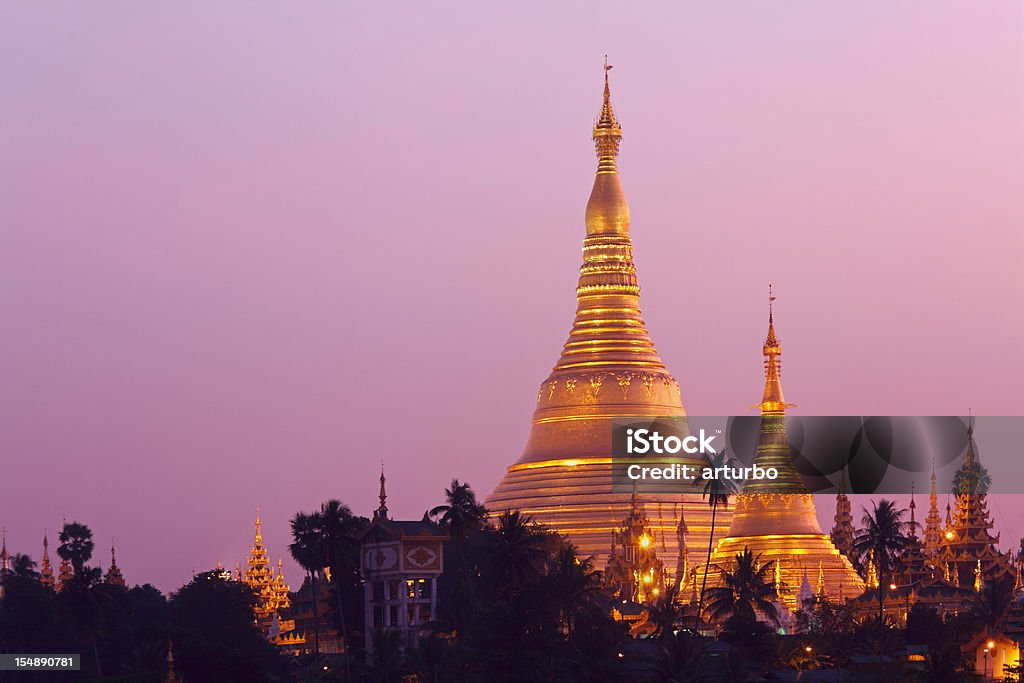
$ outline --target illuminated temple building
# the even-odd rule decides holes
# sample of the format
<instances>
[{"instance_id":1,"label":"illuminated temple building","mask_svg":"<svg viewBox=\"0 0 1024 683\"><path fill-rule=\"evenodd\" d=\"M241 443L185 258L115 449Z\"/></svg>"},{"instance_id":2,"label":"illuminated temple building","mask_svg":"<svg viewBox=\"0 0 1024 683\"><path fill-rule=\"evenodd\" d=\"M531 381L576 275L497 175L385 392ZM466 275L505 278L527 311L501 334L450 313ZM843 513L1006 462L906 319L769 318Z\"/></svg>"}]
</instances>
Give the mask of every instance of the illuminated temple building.
<instances>
[{"instance_id":1,"label":"illuminated temple building","mask_svg":"<svg viewBox=\"0 0 1024 683\"><path fill-rule=\"evenodd\" d=\"M1013 556L998 549L999 535L990 533L994 526L988 509L986 486L978 483L977 474L982 470L976 449L973 425L969 425L966 451L959 469L961 489L955 492L955 509L951 510L948 505L945 524L939 512L935 473L932 474L929 507L921 539L912 524L911 545L902 555L899 569L888 586L881 585L885 611L899 620L905 619L908 611L918 603L935 608L943 614L960 610L973 594L981 592L988 582L1007 581L1015 586L1016 602L1008 613L1020 622L1022 616L1020 566ZM873 585L870 590L855 600L853 605L865 614L876 610L878 595ZM1018 624L1015 631L1024 636L1024 624Z\"/></svg>"},{"instance_id":2,"label":"illuminated temple building","mask_svg":"<svg viewBox=\"0 0 1024 683\"><path fill-rule=\"evenodd\" d=\"M282 619L282 613L292 605L288 586L283 578L283 562L279 559L276 574L272 568L267 550L263 544L261 520L258 512L255 522L255 533L254 544L248 556L246 568L238 578L251 588L256 597L256 603L253 608L254 616L257 623L267 636L276 644L283 647L290 647L300 644L301 636L295 633L295 621Z\"/></svg>"},{"instance_id":3,"label":"illuminated temple building","mask_svg":"<svg viewBox=\"0 0 1024 683\"><path fill-rule=\"evenodd\" d=\"M799 607L800 594L809 588L808 574L819 577L813 591L834 601L862 594L864 582L847 557L840 552L830 537L822 532L817 519L814 499L796 470L788 441L785 413L787 405L781 387L781 344L775 333L773 315L770 310L768 333L763 346L766 380L760 408L761 420L754 464L765 469L774 468L779 472L776 480L748 479L735 499L732 522L725 538L719 541L711 559L712 565L726 570L735 561L735 557L749 547L761 562L776 561L777 577L787 588L780 596L783 604L791 610ZM713 568L708 577L708 585L714 585L722 574Z\"/></svg>"},{"instance_id":4,"label":"illuminated temple building","mask_svg":"<svg viewBox=\"0 0 1024 683\"><path fill-rule=\"evenodd\" d=\"M523 452L485 502L489 510L496 513L512 508L569 537L583 556L594 555L596 566L603 567L609 559L610 542L631 510L631 493L612 490L612 421L616 418L685 416L679 384L660 359L641 316L638 281L632 255L629 208L619 178L617 159L622 132L612 109L606 66L603 104L592 132L598 159L596 176L585 214L586 233L577 291L576 317L558 362L538 390L530 434ZM665 567L675 567L679 552L677 528L684 511L693 548L706 548L711 522L710 508L699 492L678 494L640 492L639 501L643 506L652 543ZM718 521L728 524L729 510L719 510ZM695 456L691 466L701 465Z\"/></svg>"}]
</instances>

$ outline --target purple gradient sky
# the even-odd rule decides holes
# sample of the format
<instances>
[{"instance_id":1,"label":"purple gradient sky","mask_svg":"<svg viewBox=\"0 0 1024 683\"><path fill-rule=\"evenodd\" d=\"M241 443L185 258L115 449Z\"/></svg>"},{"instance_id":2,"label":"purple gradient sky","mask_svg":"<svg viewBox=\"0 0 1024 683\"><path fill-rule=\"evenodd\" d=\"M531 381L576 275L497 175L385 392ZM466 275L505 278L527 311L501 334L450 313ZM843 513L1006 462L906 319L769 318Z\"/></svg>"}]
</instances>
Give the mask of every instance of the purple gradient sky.
<instances>
[{"instance_id":1,"label":"purple gradient sky","mask_svg":"<svg viewBox=\"0 0 1024 683\"><path fill-rule=\"evenodd\" d=\"M285 553L288 517L336 496L364 515L374 508L380 458L387 460L391 510L409 518L436 504L454 475L486 495L524 444L537 387L556 359L572 319L585 204L596 167L588 130L599 106L602 54L612 55L614 104L625 131L620 164L631 209L645 315L662 356L681 383L691 414L742 413L759 398L767 282L777 286L787 397L808 414L1016 414L1022 412L1024 324L1024 13L1021 3L673 3L645 11L620 2L549 6L338 3L151 3L7 3L0 22L0 254L0 517L11 549L37 556L44 527L54 536L63 516L89 523L103 548L115 536L126 578L170 589L217 562L245 559L255 507L261 506L273 558Z\"/></svg>"}]
</instances>

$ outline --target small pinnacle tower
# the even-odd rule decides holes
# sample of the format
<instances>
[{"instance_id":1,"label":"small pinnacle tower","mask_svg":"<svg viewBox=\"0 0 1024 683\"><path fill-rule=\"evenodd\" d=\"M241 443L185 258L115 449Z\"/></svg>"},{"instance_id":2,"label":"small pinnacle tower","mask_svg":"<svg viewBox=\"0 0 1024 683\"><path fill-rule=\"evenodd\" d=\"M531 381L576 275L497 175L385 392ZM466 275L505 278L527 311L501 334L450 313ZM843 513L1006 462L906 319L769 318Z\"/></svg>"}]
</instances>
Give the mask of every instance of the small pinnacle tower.
<instances>
[{"instance_id":1,"label":"small pinnacle tower","mask_svg":"<svg viewBox=\"0 0 1024 683\"><path fill-rule=\"evenodd\" d=\"M388 509L386 503L387 498L385 485L386 481L384 471L384 467L382 462L381 468L379 500L379 507L374 513L374 519L388 519Z\"/></svg>"},{"instance_id":2,"label":"small pinnacle tower","mask_svg":"<svg viewBox=\"0 0 1024 683\"><path fill-rule=\"evenodd\" d=\"M839 491L836 498L836 505L833 528L830 535L831 540L838 550L849 559L853 554L854 532L853 520L851 506L846 487L846 467L842 470Z\"/></svg>"},{"instance_id":3,"label":"small pinnacle tower","mask_svg":"<svg viewBox=\"0 0 1024 683\"><path fill-rule=\"evenodd\" d=\"M4 528L0 532L2 539L0 550L0 598L5 597L5 589L2 579L11 573L11 565L10 556L6 547L6 529Z\"/></svg>"},{"instance_id":4,"label":"small pinnacle tower","mask_svg":"<svg viewBox=\"0 0 1024 683\"><path fill-rule=\"evenodd\" d=\"M910 534L910 538L917 540L916 505L914 497L914 485L911 481L911 488L909 509L910 521L909 520Z\"/></svg>"},{"instance_id":5,"label":"small pinnacle tower","mask_svg":"<svg viewBox=\"0 0 1024 683\"><path fill-rule=\"evenodd\" d=\"M605 63L602 104L591 132L597 157L596 173L586 209L582 259L576 291L576 315L560 356L538 391L529 437L519 459L508 468L504 478L484 502L492 513L517 510L567 537L578 547L581 556L593 555L598 567L609 559L608 533L618 528L630 512L630 494L612 489L612 423L615 418L645 417L683 420L685 415L679 385L658 355L640 310L640 289L633 257L630 211L616 165L623 131L613 110L608 76L612 66ZM649 533L659 540L657 551L670 567L678 556L677 518L658 513L679 503L679 495L643 493L639 496L651 515ZM710 532L711 510L698 492L682 497L692 550L706 548ZM729 511L718 510L719 519L728 524ZM694 456L690 465L698 468L703 462Z\"/></svg>"},{"instance_id":6,"label":"small pinnacle tower","mask_svg":"<svg viewBox=\"0 0 1024 683\"><path fill-rule=\"evenodd\" d=\"M937 495L937 483L935 470L933 462L931 477L931 487L929 499L929 509L925 520L924 537L924 550L927 556L934 556L938 551L943 538L942 527L942 522L938 508Z\"/></svg>"},{"instance_id":7,"label":"small pinnacle tower","mask_svg":"<svg viewBox=\"0 0 1024 683\"><path fill-rule=\"evenodd\" d=\"M797 567L783 566L783 581L790 586L807 584L806 563L819 563L819 586L827 597L836 600L843 585L855 593L862 591L864 584L847 558L821 530L817 520L813 495L809 492L794 465L787 434L785 411L791 404L785 402L781 385L781 343L775 333L772 303L775 297L769 288L769 326L763 349L765 360L765 385L762 397L760 431L756 448L755 463L765 469L772 467L779 472L776 480L747 479L735 500L732 522L726 537L719 542L712 556L711 563L725 569L735 563L736 556L748 548L763 561L783 562L797 555L804 568L804 577L799 577ZM785 606L792 610L799 607L800 595L782 595ZM717 585L721 579L720 572L708 575L708 585Z\"/></svg>"},{"instance_id":8,"label":"small pinnacle tower","mask_svg":"<svg viewBox=\"0 0 1024 683\"><path fill-rule=\"evenodd\" d=\"M114 546L112 541L111 552L111 561L110 566L104 578L104 582L109 585L114 585L122 587L126 587L126 583L124 579L121 571L116 562L116 555Z\"/></svg>"},{"instance_id":9,"label":"small pinnacle tower","mask_svg":"<svg viewBox=\"0 0 1024 683\"><path fill-rule=\"evenodd\" d=\"M177 677L175 670L175 666L173 652L173 646L171 640L168 638L167 659L166 657L167 669L167 673L164 680L164 683L178 683L182 680Z\"/></svg>"},{"instance_id":10,"label":"small pinnacle tower","mask_svg":"<svg viewBox=\"0 0 1024 683\"><path fill-rule=\"evenodd\" d=\"M0 575L6 575L11 572L11 560L10 555L6 547L6 528L0 529L0 546Z\"/></svg>"},{"instance_id":11,"label":"small pinnacle tower","mask_svg":"<svg viewBox=\"0 0 1024 683\"><path fill-rule=\"evenodd\" d=\"M55 580L48 549L48 540L47 535L44 531L43 547L43 551L40 574L40 582L45 586L49 588L54 588Z\"/></svg>"}]
</instances>

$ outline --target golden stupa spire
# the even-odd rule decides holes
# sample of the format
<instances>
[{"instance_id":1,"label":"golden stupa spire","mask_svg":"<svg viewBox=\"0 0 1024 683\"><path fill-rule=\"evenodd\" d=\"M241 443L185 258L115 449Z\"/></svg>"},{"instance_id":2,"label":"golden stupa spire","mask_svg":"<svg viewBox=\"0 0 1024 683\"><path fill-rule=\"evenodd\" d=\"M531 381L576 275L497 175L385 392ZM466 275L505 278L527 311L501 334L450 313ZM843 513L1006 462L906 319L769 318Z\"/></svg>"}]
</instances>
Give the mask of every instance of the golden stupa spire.
<instances>
[{"instance_id":1,"label":"golden stupa spire","mask_svg":"<svg viewBox=\"0 0 1024 683\"><path fill-rule=\"evenodd\" d=\"M116 553L113 539L112 538L111 553L111 563L104 579L106 584L127 587L122 573L116 562Z\"/></svg>"},{"instance_id":2,"label":"golden stupa spire","mask_svg":"<svg viewBox=\"0 0 1024 683\"><path fill-rule=\"evenodd\" d=\"M915 538L917 537L916 510L916 505L914 497L914 492L915 486L914 482L911 482L910 487L910 502L909 506L910 518L910 537Z\"/></svg>"},{"instance_id":3,"label":"golden stupa spire","mask_svg":"<svg viewBox=\"0 0 1024 683\"><path fill-rule=\"evenodd\" d=\"M773 293L773 285L769 284L769 323L768 332L763 347L766 380L762 400L758 406L763 416L772 415L784 415L786 406L794 405L785 403L781 385L781 344L775 333L773 314L773 303L776 298Z\"/></svg>"},{"instance_id":4,"label":"golden stupa spire","mask_svg":"<svg viewBox=\"0 0 1024 683\"><path fill-rule=\"evenodd\" d=\"M755 462L759 466L766 469L773 466L779 474L774 480L749 479L744 486L743 493L808 493L806 486L793 464L793 455L788 442L785 414L786 407L793 405L785 402L782 391L780 377L781 344L777 338L774 326L773 305L775 297L769 284L769 326L763 349L765 360L766 379L762 402L756 406L762 413Z\"/></svg>"},{"instance_id":5,"label":"golden stupa spire","mask_svg":"<svg viewBox=\"0 0 1024 683\"><path fill-rule=\"evenodd\" d=\"M619 375L608 388L612 391L620 388L622 397L628 399L630 390L643 392L645 403L654 397L654 379L670 388L672 408L668 414L681 414L678 397L678 385L667 374L650 338L639 308L639 286L633 261L629 206L622 188L616 162L622 131L612 109L608 75L611 67L606 60L604 92L601 109L592 131L598 162L594 183L585 212L586 236L577 289L577 315L555 371L586 371L617 370ZM605 377L589 374L586 379L588 385L593 379L595 386L585 386L573 397L580 377L565 377L560 384L553 375L545 384L539 396L543 399L545 387L550 391L564 387L571 392L569 397L574 403L586 399L587 392L600 393ZM658 371L658 376L641 376L640 371ZM646 414L655 415L663 411L644 409Z\"/></svg>"}]
</instances>

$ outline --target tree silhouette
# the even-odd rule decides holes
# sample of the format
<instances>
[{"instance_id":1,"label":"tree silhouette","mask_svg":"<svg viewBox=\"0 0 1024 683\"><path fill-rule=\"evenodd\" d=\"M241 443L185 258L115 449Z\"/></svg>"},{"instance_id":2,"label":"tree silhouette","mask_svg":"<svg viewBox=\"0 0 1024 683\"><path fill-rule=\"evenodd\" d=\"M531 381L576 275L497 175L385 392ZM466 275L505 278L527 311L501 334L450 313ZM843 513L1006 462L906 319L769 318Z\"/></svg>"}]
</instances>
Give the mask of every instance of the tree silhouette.
<instances>
[{"instance_id":1,"label":"tree silhouette","mask_svg":"<svg viewBox=\"0 0 1024 683\"><path fill-rule=\"evenodd\" d=\"M86 563L91 559L94 548L92 532L88 526L75 522L65 523L59 535L60 544L57 549L58 556L64 560L69 561L77 574L83 573Z\"/></svg>"},{"instance_id":2,"label":"tree silhouette","mask_svg":"<svg viewBox=\"0 0 1024 683\"><path fill-rule=\"evenodd\" d=\"M707 581L713 549L713 541L716 525L717 510L719 506L728 507L729 498L736 493L736 483L730 479L711 478L705 481L703 494L712 510L711 528L709 536L705 568L698 597L697 615L698 623L702 616ZM705 466L714 470L724 467L733 467L737 465L736 461L728 455L727 448L709 458ZM694 483L701 481L697 479Z\"/></svg>"},{"instance_id":3,"label":"tree silhouette","mask_svg":"<svg viewBox=\"0 0 1024 683\"><path fill-rule=\"evenodd\" d=\"M319 659L320 650L319 641L319 620L318 579L327 563L323 529L323 519L317 512L309 513L297 512L290 522L293 540L289 547L289 552L293 559L307 572L311 585L313 599L314 659Z\"/></svg>"},{"instance_id":4,"label":"tree silhouette","mask_svg":"<svg viewBox=\"0 0 1024 683\"><path fill-rule=\"evenodd\" d=\"M899 558L910 542L908 534L909 524L903 520L906 509L897 509L893 500L883 499L873 504L873 509L869 511L863 507L862 529L858 531L854 541L854 552L863 566L867 564L867 558L872 555L878 574L879 584L877 588L879 631L878 653L881 654L885 628L884 613L885 588L899 565Z\"/></svg>"},{"instance_id":5,"label":"tree silhouette","mask_svg":"<svg viewBox=\"0 0 1024 683\"><path fill-rule=\"evenodd\" d=\"M729 568L721 568L722 585L709 590L708 594L707 607L711 618L718 621L735 618L748 622L756 621L759 613L774 626L779 626L779 616L776 604L777 587L774 581L774 560L760 564L760 555L754 556L749 547L745 547L743 551L735 556L735 564Z\"/></svg>"}]
</instances>

